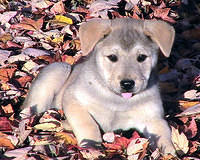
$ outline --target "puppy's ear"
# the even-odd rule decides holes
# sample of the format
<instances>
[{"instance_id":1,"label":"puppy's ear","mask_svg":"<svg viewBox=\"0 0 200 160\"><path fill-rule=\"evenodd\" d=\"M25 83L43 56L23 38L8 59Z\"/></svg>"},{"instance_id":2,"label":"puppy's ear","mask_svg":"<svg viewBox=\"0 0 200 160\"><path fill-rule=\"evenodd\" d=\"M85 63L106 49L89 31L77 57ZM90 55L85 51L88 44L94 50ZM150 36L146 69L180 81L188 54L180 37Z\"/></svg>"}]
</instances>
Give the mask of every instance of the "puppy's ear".
<instances>
[{"instance_id":1,"label":"puppy's ear","mask_svg":"<svg viewBox=\"0 0 200 160\"><path fill-rule=\"evenodd\" d=\"M165 57L169 57L174 40L175 35L175 31L174 28L165 22L161 21L151 20L145 20L144 23L144 33L149 36L150 36L153 41L157 43Z\"/></svg>"},{"instance_id":2,"label":"puppy's ear","mask_svg":"<svg viewBox=\"0 0 200 160\"><path fill-rule=\"evenodd\" d=\"M81 44L81 49L83 53L83 56L85 56L89 54L94 48L96 44L100 39L104 38L104 36L108 35L111 31L111 24L110 20L103 20L95 19L97 20L92 20L81 25L79 31L80 40Z\"/></svg>"}]
</instances>

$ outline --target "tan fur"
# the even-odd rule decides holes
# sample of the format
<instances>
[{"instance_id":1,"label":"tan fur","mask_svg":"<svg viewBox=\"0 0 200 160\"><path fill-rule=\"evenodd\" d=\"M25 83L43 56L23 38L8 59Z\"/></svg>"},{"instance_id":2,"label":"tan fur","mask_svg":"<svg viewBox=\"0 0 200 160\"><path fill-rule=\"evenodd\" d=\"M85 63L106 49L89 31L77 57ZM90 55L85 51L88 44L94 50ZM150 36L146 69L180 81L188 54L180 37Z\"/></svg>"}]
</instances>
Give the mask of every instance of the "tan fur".
<instances>
[{"instance_id":1,"label":"tan fur","mask_svg":"<svg viewBox=\"0 0 200 160\"><path fill-rule=\"evenodd\" d=\"M105 132L120 129L127 130L131 128L135 128L144 133L145 136L151 140L151 144L154 149L156 145L161 148L163 153L169 153L176 154L171 141L171 132L169 127L163 116L163 108L157 84L156 67L158 50L160 49L167 58L170 53L174 38L174 28L162 21L146 21L130 19L117 19L115 20L93 20L81 25L80 30L80 37L82 50L84 55L88 55L87 59L81 63L77 64L73 69L66 63L55 63L45 67L32 85L28 96L23 107L27 107L31 106L36 112L41 112L51 107L62 107L67 118L66 127L69 124L72 128L81 146L99 146L102 140L100 132L100 128ZM128 79L134 81L133 85L129 86L124 89L124 83L121 82ZM117 56L117 62L112 62L109 58L110 54ZM141 55L145 55L146 59L142 62L137 59ZM127 92L133 96L127 99L122 95ZM162 34L158 33L162 31Z\"/></svg>"}]
</instances>

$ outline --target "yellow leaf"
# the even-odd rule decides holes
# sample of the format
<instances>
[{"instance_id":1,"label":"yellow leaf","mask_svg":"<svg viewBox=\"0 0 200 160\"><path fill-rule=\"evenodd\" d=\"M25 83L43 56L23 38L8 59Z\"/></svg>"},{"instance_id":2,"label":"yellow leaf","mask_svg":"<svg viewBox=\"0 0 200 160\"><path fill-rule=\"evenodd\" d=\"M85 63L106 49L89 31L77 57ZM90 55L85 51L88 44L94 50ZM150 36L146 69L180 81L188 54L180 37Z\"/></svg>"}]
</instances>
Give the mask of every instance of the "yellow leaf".
<instances>
[{"instance_id":1,"label":"yellow leaf","mask_svg":"<svg viewBox=\"0 0 200 160\"><path fill-rule=\"evenodd\" d=\"M77 144L77 140L69 134L64 132L58 132L60 133L56 133L55 136L58 140L64 140L65 145L66 144L70 144L75 145Z\"/></svg>"},{"instance_id":2,"label":"yellow leaf","mask_svg":"<svg viewBox=\"0 0 200 160\"><path fill-rule=\"evenodd\" d=\"M172 141L176 150L180 155L184 153L185 154L187 153L189 149L188 144L189 146L189 143L187 139L187 138L184 133L182 133L180 134L177 128L176 130L173 126L172 128Z\"/></svg>"},{"instance_id":3,"label":"yellow leaf","mask_svg":"<svg viewBox=\"0 0 200 160\"><path fill-rule=\"evenodd\" d=\"M59 122L57 125L55 121L53 121L51 122L43 123L35 125L34 128L34 129L38 130L49 131L54 131L58 132L62 130L64 128L60 127L60 126Z\"/></svg>"},{"instance_id":4,"label":"yellow leaf","mask_svg":"<svg viewBox=\"0 0 200 160\"><path fill-rule=\"evenodd\" d=\"M56 15L54 21L58 23L70 24L74 24L73 23L72 19L62 15Z\"/></svg>"},{"instance_id":5,"label":"yellow leaf","mask_svg":"<svg viewBox=\"0 0 200 160\"><path fill-rule=\"evenodd\" d=\"M0 35L0 41L2 41L3 43L7 43L5 42L9 41L13 39L11 34L10 33L6 33L2 35Z\"/></svg>"},{"instance_id":6,"label":"yellow leaf","mask_svg":"<svg viewBox=\"0 0 200 160\"><path fill-rule=\"evenodd\" d=\"M199 104L199 101L188 101L180 100L179 103L180 104L182 109L184 110L188 108L193 107L195 105Z\"/></svg>"},{"instance_id":7,"label":"yellow leaf","mask_svg":"<svg viewBox=\"0 0 200 160\"><path fill-rule=\"evenodd\" d=\"M54 38L53 40L52 38L52 42L57 44L62 43L64 39L64 35L62 35L62 36Z\"/></svg>"}]
</instances>

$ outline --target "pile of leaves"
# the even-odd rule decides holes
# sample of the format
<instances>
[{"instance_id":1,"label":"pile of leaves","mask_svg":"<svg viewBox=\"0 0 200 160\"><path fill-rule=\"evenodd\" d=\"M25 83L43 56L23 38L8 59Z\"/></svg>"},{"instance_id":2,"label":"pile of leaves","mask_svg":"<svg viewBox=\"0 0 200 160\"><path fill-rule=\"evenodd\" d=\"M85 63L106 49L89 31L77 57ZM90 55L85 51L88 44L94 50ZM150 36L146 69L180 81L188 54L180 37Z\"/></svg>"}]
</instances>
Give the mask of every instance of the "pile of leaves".
<instances>
[{"instance_id":1,"label":"pile of leaves","mask_svg":"<svg viewBox=\"0 0 200 160\"><path fill-rule=\"evenodd\" d=\"M26 96L32 81L43 67L56 61L61 62L66 62L73 65L77 62L82 55L80 48L80 43L78 35L78 30L81 23L90 19L95 18L109 19L118 18L129 17L137 19L161 19L170 23L176 28L176 38L171 57L167 60L160 57L159 69L160 73L159 80L166 112L166 117L172 128L172 139L177 151L183 160L198 159L200 156L200 91L200 7L199 1L175 0L100 0L96 1L92 0L6 0L0 0L0 109L0 159L30 159L32 160L41 159L127 159L131 160L144 159L177 159L171 155L163 156L157 148L154 152L150 149L148 139L144 138L136 131L122 132L116 133L110 132L103 135L102 149L97 150L80 148L72 132L64 129L61 122L65 119L62 110L49 110L44 113L36 115L30 115L30 110L24 110L21 112L20 108Z\"/></svg>"}]
</instances>

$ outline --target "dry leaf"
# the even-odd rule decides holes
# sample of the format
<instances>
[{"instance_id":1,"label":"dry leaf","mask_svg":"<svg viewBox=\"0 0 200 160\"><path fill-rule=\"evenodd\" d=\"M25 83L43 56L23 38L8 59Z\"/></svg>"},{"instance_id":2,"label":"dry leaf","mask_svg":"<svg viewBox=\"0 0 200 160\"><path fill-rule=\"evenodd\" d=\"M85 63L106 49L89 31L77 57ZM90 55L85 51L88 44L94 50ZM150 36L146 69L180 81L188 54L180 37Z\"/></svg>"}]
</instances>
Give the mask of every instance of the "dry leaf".
<instances>
[{"instance_id":1,"label":"dry leaf","mask_svg":"<svg viewBox=\"0 0 200 160\"><path fill-rule=\"evenodd\" d=\"M113 143L115 139L115 135L114 132L108 132L103 135L103 140L110 143Z\"/></svg>"},{"instance_id":2,"label":"dry leaf","mask_svg":"<svg viewBox=\"0 0 200 160\"><path fill-rule=\"evenodd\" d=\"M20 23L18 24L14 24L10 27L13 29L22 29L34 31L39 31L41 28L43 24L43 18L45 17L41 17L41 18L37 20L33 20L29 18L24 17Z\"/></svg>"},{"instance_id":3,"label":"dry leaf","mask_svg":"<svg viewBox=\"0 0 200 160\"><path fill-rule=\"evenodd\" d=\"M149 143L148 139L144 138L138 138L133 140L129 143L129 144L127 148L127 155L132 155L143 152L145 150L146 150L147 147Z\"/></svg>"},{"instance_id":4,"label":"dry leaf","mask_svg":"<svg viewBox=\"0 0 200 160\"><path fill-rule=\"evenodd\" d=\"M34 126L34 129L38 130L49 131L54 131L58 132L62 130L63 128L64 127L60 127L60 123L56 123L56 121L49 121L49 122L38 124Z\"/></svg>"},{"instance_id":5,"label":"dry leaf","mask_svg":"<svg viewBox=\"0 0 200 160\"><path fill-rule=\"evenodd\" d=\"M179 103L180 104L182 109L185 110L198 104L200 104L199 101L186 101L180 100Z\"/></svg>"},{"instance_id":6,"label":"dry leaf","mask_svg":"<svg viewBox=\"0 0 200 160\"><path fill-rule=\"evenodd\" d=\"M33 148L31 147L26 147L24 148L17 149L9 151L8 151L4 153L4 156L11 157L23 157L24 159L28 159L28 157L25 158L25 155Z\"/></svg>"},{"instance_id":7,"label":"dry leaf","mask_svg":"<svg viewBox=\"0 0 200 160\"><path fill-rule=\"evenodd\" d=\"M11 76L12 77L16 70L16 68L0 68L0 81L6 82L10 80Z\"/></svg>"},{"instance_id":8,"label":"dry leaf","mask_svg":"<svg viewBox=\"0 0 200 160\"><path fill-rule=\"evenodd\" d=\"M177 117L186 116L188 116L200 114L200 103L197 104L187 109L181 113L177 115Z\"/></svg>"},{"instance_id":9,"label":"dry leaf","mask_svg":"<svg viewBox=\"0 0 200 160\"><path fill-rule=\"evenodd\" d=\"M30 60L26 62L22 68L23 71L29 72L34 68L39 65L31 60Z\"/></svg>"},{"instance_id":10,"label":"dry leaf","mask_svg":"<svg viewBox=\"0 0 200 160\"><path fill-rule=\"evenodd\" d=\"M102 157L106 156L104 154L97 150L93 149L89 149L85 150L82 150L81 153L85 159L92 160L99 158L101 156Z\"/></svg>"},{"instance_id":11,"label":"dry leaf","mask_svg":"<svg viewBox=\"0 0 200 160\"><path fill-rule=\"evenodd\" d=\"M3 41L1 42L6 43L8 41L12 40L13 38L11 34L10 33L6 33L2 35L0 35L0 41Z\"/></svg>"},{"instance_id":12,"label":"dry leaf","mask_svg":"<svg viewBox=\"0 0 200 160\"><path fill-rule=\"evenodd\" d=\"M76 145L77 144L77 140L68 133L64 132L59 132L55 134L56 139L61 140L63 140L65 144L69 144Z\"/></svg>"},{"instance_id":13,"label":"dry leaf","mask_svg":"<svg viewBox=\"0 0 200 160\"><path fill-rule=\"evenodd\" d=\"M0 132L0 147L5 147L9 149L14 149L15 148L10 139L7 138L7 135Z\"/></svg>"},{"instance_id":14,"label":"dry leaf","mask_svg":"<svg viewBox=\"0 0 200 160\"><path fill-rule=\"evenodd\" d=\"M72 19L62 15L56 15L54 19L55 20L52 20L53 23L59 25L64 26L69 24L73 24L73 23Z\"/></svg>"},{"instance_id":15,"label":"dry leaf","mask_svg":"<svg viewBox=\"0 0 200 160\"><path fill-rule=\"evenodd\" d=\"M187 138L183 132L181 133L180 134L177 128L176 130L173 126L172 128L172 141L176 150L178 154L183 155L181 154L186 154L188 152L189 148L189 140L188 142Z\"/></svg>"},{"instance_id":16,"label":"dry leaf","mask_svg":"<svg viewBox=\"0 0 200 160\"><path fill-rule=\"evenodd\" d=\"M50 10L52 13L57 14L64 14L65 12L64 5L62 1L58 1L60 2L55 3L51 9Z\"/></svg>"},{"instance_id":17,"label":"dry leaf","mask_svg":"<svg viewBox=\"0 0 200 160\"><path fill-rule=\"evenodd\" d=\"M11 104L9 104L5 106L2 106L2 108L5 114L6 112L6 114L13 113L14 112L13 108ZM0 128L1 128L1 127L0 126Z\"/></svg>"}]
</instances>

